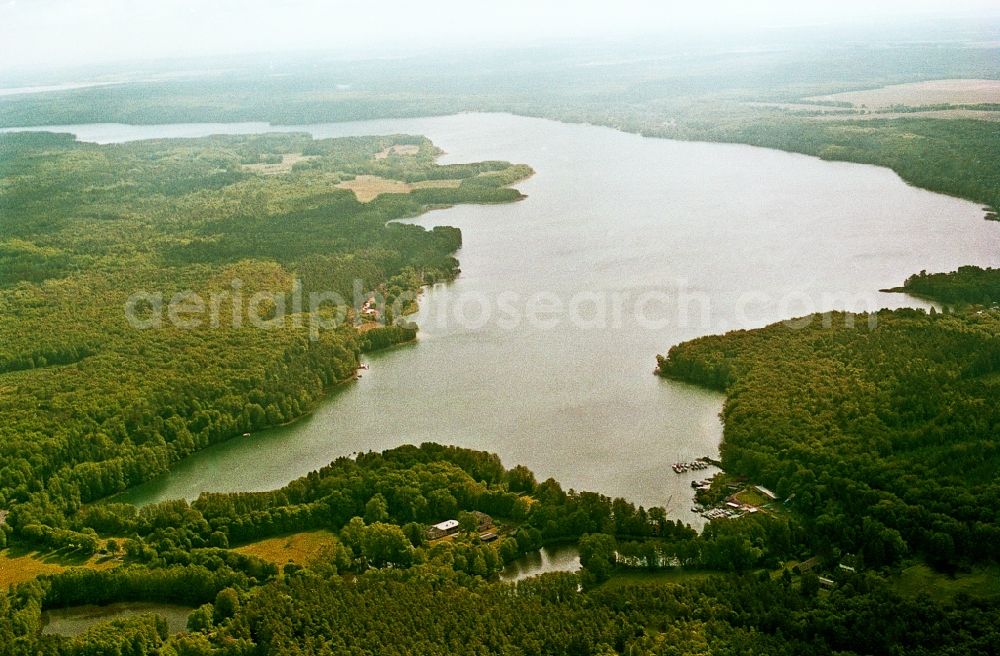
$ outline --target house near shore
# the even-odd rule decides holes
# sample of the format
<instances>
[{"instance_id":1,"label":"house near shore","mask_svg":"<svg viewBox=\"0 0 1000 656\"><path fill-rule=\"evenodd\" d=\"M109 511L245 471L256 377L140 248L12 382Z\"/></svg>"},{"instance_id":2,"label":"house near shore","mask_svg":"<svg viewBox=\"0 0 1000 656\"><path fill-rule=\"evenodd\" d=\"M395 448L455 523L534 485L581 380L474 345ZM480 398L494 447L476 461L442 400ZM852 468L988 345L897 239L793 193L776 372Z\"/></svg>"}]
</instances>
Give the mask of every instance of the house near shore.
<instances>
[{"instance_id":1,"label":"house near shore","mask_svg":"<svg viewBox=\"0 0 1000 656\"><path fill-rule=\"evenodd\" d=\"M431 540L438 539L457 533L459 529L459 522L455 519L450 519L430 526L427 532L427 538Z\"/></svg>"},{"instance_id":2,"label":"house near shore","mask_svg":"<svg viewBox=\"0 0 1000 656\"><path fill-rule=\"evenodd\" d=\"M371 320L376 320L380 317L380 312L377 306L376 299L373 297L369 297L365 302L360 309L360 313L363 318Z\"/></svg>"},{"instance_id":3,"label":"house near shore","mask_svg":"<svg viewBox=\"0 0 1000 656\"><path fill-rule=\"evenodd\" d=\"M470 514L476 519L476 526L474 530L470 528L469 532L478 535L481 540L486 541L492 541L498 537L492 517L485 513L478 511L474 511ZM460 522L456 519L449 519L430 526L426 531L426 535L429 540L434 540L456 534L462 530Z\"/></svg>"}]
</instances>

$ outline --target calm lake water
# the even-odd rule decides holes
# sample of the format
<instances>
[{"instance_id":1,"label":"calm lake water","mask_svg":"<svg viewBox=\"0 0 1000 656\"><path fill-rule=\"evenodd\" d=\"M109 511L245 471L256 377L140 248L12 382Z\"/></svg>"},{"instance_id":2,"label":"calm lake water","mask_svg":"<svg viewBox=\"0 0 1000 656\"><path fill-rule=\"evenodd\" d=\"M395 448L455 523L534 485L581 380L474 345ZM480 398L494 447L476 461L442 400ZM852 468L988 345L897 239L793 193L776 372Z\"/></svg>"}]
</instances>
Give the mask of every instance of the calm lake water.
<instances>
[{"instance_id":1,"label":"calm lake water","mask_svg":"<svg viewBox=\"0 0 1000 656\"><path fill-rule=\"evenodd\" d=\"M339 387L315 412L297 423L216 446L184 461L171 474L127 493L126 500L140 504L176 497L194 498L202 491L261 490L278 487L345 454L431 440L498 452L508 466L521 463L570 487L667 507L675 517L701 525L692 512L690 482L712 473L673 474L670 463L718 453L722 396L652 376L654 357L684 339L734 328L759 326L820 309L928 306L915 298L878 292L921 270L943 271L965 264L1000 265L1000 226L983 220L983 211L975 204L909 187L888 169L818 159L754 147L647 139L604 128L495 114L465 114L450 117L282 127L254 123L150 126L94 125L63 127L83 140L102 141L299 129L320 137L403 132L426 135L447 152L442 163L500 159L532 165L537 175L517 185L529 198L511 205L457 207L425 214L416 223L458 225L464 234L459 280L428 290L414 319L422 327L419 343L370 356L361 380ZM539 312L558 302L562 310Z\"/></svg>"},{"instance_id":2,"label":"calm lake water","mask_svg":"<svg viewBox=\"0 0 1000 656\"><path fill-rule=\"evenodd\" d=\"M500 575L501 580L508 581L515 581L551 572L564 571L574 572L580 569L580 560L579 551L576 545L558 545L554 546L544 546L539 551L527 554L508 564Z\"/></svg>"},{"instance_id":3,"label":"calm lake water","mask_svg":"<svg viewBox=\"0 0 1000 656\"><path fill-rule=\"evenodd\" d=\"M43 611L43 634L59 634L69 636L75 636L83 633L91 627L99 623L141 614L153 613L162 617L167 621L168 631L172 634L186 630L187 616L195 609L188 607L175 605L141 602L123 602L104 606L86 605Z\"/></svg>"}]
</instances>

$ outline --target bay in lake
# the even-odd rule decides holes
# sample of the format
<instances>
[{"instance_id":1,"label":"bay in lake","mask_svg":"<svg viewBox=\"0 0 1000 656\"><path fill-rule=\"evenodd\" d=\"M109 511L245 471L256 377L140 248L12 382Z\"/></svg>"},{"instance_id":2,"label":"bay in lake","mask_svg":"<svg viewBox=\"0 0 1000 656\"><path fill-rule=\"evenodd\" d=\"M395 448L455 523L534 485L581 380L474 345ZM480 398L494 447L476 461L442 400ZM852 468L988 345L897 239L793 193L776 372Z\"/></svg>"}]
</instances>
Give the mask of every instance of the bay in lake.
<instances>
[{"instance_id":1,"label":"bay in lake","mask_svg":"<svg viewBox=\"0 0 1000 656\"><path fill-rule=\"evenodd\" d=\"M685 339L735 328L759 326L816 310L929 305L912 297L878 292L921 270L944 271L966 264L1000 266L1000 226L985 221L978 205L907 186L890 170L737 145L678 142L644 138L604 128L498 114L463 114L449 117L278 127L258 123L148 126L65 126L82 140L103 141L300 129L318 137L395 133L425 134L446 151L442 163L503 159L531 165L537 174L516 186L529 196L519 204L460 207L426 213L415 223L462 228L461 277L426 291L414 320L422 327L418 343L367 357L371 367L360 380L339 387L313 413L294 424L215 446L182 462L170 474L126 493L124 499L139 504L213 491L262 490L280 486L345 454L431 440L497 452L508 466L521 463L568 486L667 507L673 516L701 525L692 512L690 482L712 472L675 475L670 463L718 453L721 395L654 377L655 355Z\"/></svg>"}]
</instances>

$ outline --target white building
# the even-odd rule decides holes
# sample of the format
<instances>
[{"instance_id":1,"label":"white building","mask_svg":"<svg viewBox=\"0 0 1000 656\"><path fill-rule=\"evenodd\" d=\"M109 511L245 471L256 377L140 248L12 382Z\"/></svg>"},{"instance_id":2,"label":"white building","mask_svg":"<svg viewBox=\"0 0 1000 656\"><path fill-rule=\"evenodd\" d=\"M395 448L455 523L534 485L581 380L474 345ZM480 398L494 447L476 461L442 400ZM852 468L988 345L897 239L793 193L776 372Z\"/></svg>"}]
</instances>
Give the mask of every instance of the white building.
<instances>
[{"instance_id":1,"label":"white building","mask_svg":"<svg viewBox=\"0 0 1000 656\"><path fill-rule=\"evenodd\" d=\"M459 523L456 519L450 519L431 526L445 533L448 533L458 528Z\"/></svg>"},{"instance_id":2,"label":"white building","mask_svg":"<svg viewBox=\"0 0 1000 656\"><path fill-rule=\"evenodd\" d=\"M459 527L459 522L454 519L450 519L430 526L427 532L427 537L432 540L441 538L452 534L458 531Z\"/></svg>"}]
</instances>

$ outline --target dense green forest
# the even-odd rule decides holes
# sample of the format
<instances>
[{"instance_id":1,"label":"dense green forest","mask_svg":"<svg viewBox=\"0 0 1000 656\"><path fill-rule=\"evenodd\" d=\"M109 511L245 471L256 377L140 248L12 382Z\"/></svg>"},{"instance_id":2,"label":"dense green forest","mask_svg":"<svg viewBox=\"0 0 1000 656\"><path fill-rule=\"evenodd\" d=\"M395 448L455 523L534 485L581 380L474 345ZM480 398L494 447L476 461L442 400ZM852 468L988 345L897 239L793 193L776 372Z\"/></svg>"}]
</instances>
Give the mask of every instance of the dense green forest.
<instances>
[{"instance_id":1,"label":"dense green forest","mask_svg":"<svg viewBox=\"0 0 1000 656\"><path fill-rule=\"evenodd\" d=\"M0 654L506 653L511 654L990 654L997 643L997 597L992 593L936 598L899 591L901 570L924 562L958 580L982 566L994 579L998 516L995 381L1000 354L994 313L881 312L874 317L820 316L678 345L660 363L661 373L728 392L722 462L728 473L770 486L785 502L767 512L712 523L700 534L669 519L665 511L539 481L524 467L507 468L493 455L431 444L343 458L277 491L203 495L193 503L171 501L140 508L101 499L164 470L196 448L305 413L328 385L352 376L359 352L414 338L406 324L361 330L350 321L311 335L309 321L253 331L233 325L230 299L223 302L219 327L134 329L122 317L129 290L228 292L239 278L242 292L333 289L353 301L353 279L389 300L456 272L457 231L386 223L441 203L515 201L519 194L505 186L529 171L494 162L460 167L436 167L433 146L414 136L316 141L299 134L92 146L57 135L27 134L2 137L6 207L20 220L3 225L4 250L2 402L14 421L4 428L2 494L7 509L0 544L80 560L95 554L104 567L85 566L15 584L0 599ZM150 614L112 620L73 637L41 634L43 610L124 601L177 602L193 608L185 633L170 635L161 619ZM583 570L509 583L497 579L505 564L546 544L577 543ZM320 530L333 534L321 555L307 563L277 563L235 550L263 539ZM367 204L333 185L361 173L397 180L456 179L460 186L384 195ZM986 271L963 269L934 284L982 293ZM454 516L463 528L453 540L430 540L427 525ZM255 165L281 163L281 154L302 155L286 172L270 176ZM388 145L418 143L419 154L375 159ZM477 512L496 521L497 540L480 538ZM74 177L72 166L92 176L86 185ZM819 561L819 575L795 565Z\"/></svg>"},{"instance_id":2,"label":"dense green forest","mask_svg":"<svg viewBox=\"0 0 1000 656\"><path fill-rule=\"evenodd\" d=\"M929 273L923 271L908 278L902 287L892 290L904 292L948 304L993 306L1000 301L1000 269L984 268L973 266L963 266L951 273Z\"/></svg>"},{"instance_id":3,"label":"dense green forest","mask_svg":"<svg viewBox=\"0 0 1000 656\"><path fill-rule=\"evenodd\" d=\"M123 490L163 472L190 452L234 436L292 420L307 412L331 385L354 377L360 352L413 339L416 331L401 318L422 285L456 275L460 231L445 226L432 229L392 222L446 204L510 202L522 196L506 185L531 173L529 168L500 162L437 166L438 150L425 138L405 135L317 140L302 134L212 137L194 140L158 140L107 146L79 143L67 134L23 133L0 135L0 259L0 415L0 508L38 509L37 525L56 529L80 505ZM362 173L402 181L448 179L454 186L382 195L364 204L336 185ZM382 314L365 318L358 309L371 297ZM384 152L398 143L417 146L405 155ZM45 530L36 539L59 543L59 533ZM294 162L275 171L260 166L287 160Z\"/></svg>"},{"instance_id":4,"label":"dense green forest","mask_svg":"<svg viewBox=\"0 0 1000 656\"><path fill-rule=\"evenodd\" d=\"M726 392L723 467L711 493L727 499L731 480L766 485L778 498L759 512L711 522L700 534L657 509L562 486L486 453L428 443L344 458L274 491L208 495L136 508L106 497L158 475L198 448L302 416L330 387L355 375L360 353L415 339L416 329L401 317L422 285L457 275L460 231L393 223L445 204L514 202L522 196L510 186L531 173L528 167L498 161L441 166L429 140L409 135L316 140L296 133L98 145L75 142L70 134L0 134L0 476L0 571L15 552L80 566L18 579L0 594L0 655L51 654L175 655L350 654L993 654L1000 643L996 543L1000 538L1000 452L997 445L1000 344L996 271L973 268L910 277L903 289L956 307L945 313L906 310L811 317L679 344L659 360L659 373ZM824 93L934 78L1000 76L994 49L914 40L891 47L804 47L667 53L637 46L630 54L544 48L517 62L500 53L444 60L331 63L318 73L293 62L227 76L145 82L0 98L0 123L7 126L81 123L267 120L285 124L489 110L587 122L656 137L748 143L823 157L889 166L912 184L1000 207L1000 136L993 121L931 118L904 106L905 117L875 118L841 106L836 114L778 107ZM184 633L170 635L163 620L149 613L98 624L76 637L42 634L43 610L126 601L175 603L192 608ZM505 565L546 545L575 544L583 569L511 582L499 580ZM275 561L245 550L268 540L304 534L324 535L321 553L304 561ZM385 193L366 203L342 186L361 174L409 184L409 193ZM427 526L453 517L456 534L434 539ZM380 321L365 321L362 307L374 297ZM915 567L932 583L905 585Z\"/></svg>"},{"instance_id":5,"label":"dense green forest","mask_svg":"<svg viewBox=\"0 0 1000 656\"><path fill-rule=\"evenodd\" d=\"M792 572L781 563L812 554L811 538L792 515L762 515L718 522L701 535L666 518L662 508L645 509L596 494L563 490L555 480L538 481L525 467L505 468L493 454L431 444L345 458L273 492L202 495L195 503L167 502L142 508L106 503L87 505L68 520L74 529L123 536L123 563L108 570L79 568L13 586L0 600L0 654L283 654L287 653L426 654L653 654L764 653L773 654L990 653L998 638L993 602L966 596L942 602L898 594L875 567L838 577L833 589L821 589L816 574ZM186 632L171 636L156 615L141 615L97 625L75 637L40 634L41 610L88 602L103 603L127 600L185 603L192 608ZM324 552L307 564L276 564L229 550L229 543L318 527L335 533ZM569 538L579 540L583 572L549 574L512 583L495 580L502 564L544 543ZM451 539L428 541L425 522L456 515L463 529ZM621 572L673 570L681 575L664 582L619 580ZM483 542L475 528L486 510L501 538ZM636 561L643 554L668 553L678 561Z\"/></svg>"},{"instance_id":6,"label":"dense green forest","mask_svg":"<svg viewBox=\"0 0 1000 656\"><path fill-rule=\"evenodd\" d=\"M762 329L701 338L674 347L658 361L660 374L726 391L722 464L731 473L744 474L773 488L797 512L820 548L860 554L869 565L889 565L915 553L952 572L977 561L995 559L1000 530L1000 483L995 476L1000 466L1000 409L995 402L1000 361L1000 318L994 312L953 314L901 310L871 315L818 315L784 322Z\"/></svg>"}]
</instances>

